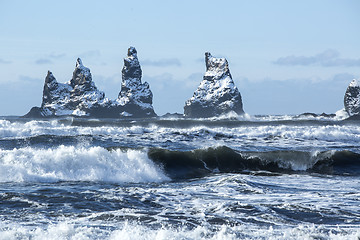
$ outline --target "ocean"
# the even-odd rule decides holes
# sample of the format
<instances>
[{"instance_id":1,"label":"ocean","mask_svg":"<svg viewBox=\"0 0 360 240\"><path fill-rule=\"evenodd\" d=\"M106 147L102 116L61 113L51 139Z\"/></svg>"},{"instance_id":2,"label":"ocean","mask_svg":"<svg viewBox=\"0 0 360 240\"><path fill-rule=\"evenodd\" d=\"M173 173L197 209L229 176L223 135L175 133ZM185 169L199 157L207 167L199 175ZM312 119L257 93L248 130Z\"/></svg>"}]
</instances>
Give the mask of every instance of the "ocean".
<instances>
[{"instance_id":1,"label":"ocean","mask_svg":"<svg viewBox=\"0 0 360 240\"><path fill-rule=\"evenodd\" d=\"M14 117L0 117L0 239L238 239L360 239L360 121L352 121L335 118L284 116L247 116L241 117L231 117L203 119L162 118L144 119L97 119L66 117L39 120Z\"/></svg>"}]
</instances>

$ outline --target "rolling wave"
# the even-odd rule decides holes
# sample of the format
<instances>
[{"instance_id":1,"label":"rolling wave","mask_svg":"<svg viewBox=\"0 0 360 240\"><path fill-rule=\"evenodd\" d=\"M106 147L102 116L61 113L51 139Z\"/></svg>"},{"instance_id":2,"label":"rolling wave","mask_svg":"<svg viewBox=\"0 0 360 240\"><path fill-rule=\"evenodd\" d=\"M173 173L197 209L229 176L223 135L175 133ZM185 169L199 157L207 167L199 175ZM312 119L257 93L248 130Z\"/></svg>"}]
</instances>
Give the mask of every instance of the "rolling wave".
<instances>
[{"instance_id":1,"label":"rolling wave","mask_svg":"<svg viewBox=\"0 0 360 240\"><path fill-rule=\"evenodd\" d=\"M109 151L104 148L99 147L79 146L60 146L56 148L39 149L28 147L19 149L7 150L0 150L0 182L46 182L69 181L75 181L136 182L157 182L169 180L165 175L147 156L146 152L142 151L128 149L124 151L120 149L116 149Z\"/></svg>"},{"instance_id":2,"label":"rolling wave","mask_svg":"<svg viewBox=\"0 0 360 240\"><path fill-rule=\"evenodd\" d=\"M185 152L160 149L150 149L148 153L149 158L162 167L166 173L175 178L201 177L213 172L228 173L243 173L251 171L264 171L281 173L306 172L325 174L354 175L360 175L360 154L345 150L341 151L307 152L297 151L282 151L260 152L239 152L227 147L223 146L222 147L203 149Z\"/></svg>"},{"instance_id":3,"label":"rolling wave","mask_svg":"<svg viewBox=\"0 0 360 240\"><path fill-rule=\"evenodd\" d=\"M339 151L308 152L296 151L244 152L240 152L224 146L213 148L199 149L191 151L174 151L160 148L140 149L91 147L86 146L61 146L54 148L34 148L28 147L9 150L0 150L0 182L49 182L66 181L133 182L157 182L206 176L215 173L277 174L306 173L332 174L339 175L360 175L360 154L345 150Z\"/></svg>"}]
</instances>

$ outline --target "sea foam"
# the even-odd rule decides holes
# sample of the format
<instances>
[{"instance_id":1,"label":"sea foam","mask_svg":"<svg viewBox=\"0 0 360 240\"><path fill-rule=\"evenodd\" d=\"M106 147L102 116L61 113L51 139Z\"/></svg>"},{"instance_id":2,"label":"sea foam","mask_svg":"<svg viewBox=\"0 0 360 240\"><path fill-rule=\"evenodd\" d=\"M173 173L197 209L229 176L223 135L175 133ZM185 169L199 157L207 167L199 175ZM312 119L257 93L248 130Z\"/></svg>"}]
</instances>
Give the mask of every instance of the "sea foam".
<instances>
[{"instance_id":1,"label":"sea foam","mask_svg":"<svg viewBox=\"0 0 360 240\"><path fill-rule=\"evenodd\" d=\"M157 239L161 240L169 239L173 240L182 239L199 239L226 240L237 239L279 239L283 240L296 239L335 239L339 240L346 239L359 239L360 235L360 231L356 227L341 229L340 226L337 228L327 229L327 226L302 225L295 227L289 226L285 226L281 228L265 227L254 227L248 224L230 227L225 225L220 226L215 229L207 226L200 226L193 229L189 229L183 226L176 228L167 227L165 225L157 229L153 229L144 225L126 222L115 226L115 230L111 231L112 228L100 228L96 226L77 226L70 222L61 222L57 224L51 224L43 228L38 227L34 229L22 226L7 226L1 229L0 240L15 239L60 239L58 240L67 239L103 239L116 240L120 239L124 240L131 239Z\"/></svg>"},{"instance_id":2,"label":"sea foam","mask_svg":"<svg viewBox=\"0 0 360 240\"><path fill-rule=\"evenodd\" d=\"M45 182L68 181L94 181L117 182L157 182L169 180L165 175L147 156L146 151L136 150L131 150L123 151L119 149L109 151L101 147L71 146L61 146L51 149L36 149L29 147L19 149L7 150L0 150L0 182Z\"/></svg>"}]
</instances>

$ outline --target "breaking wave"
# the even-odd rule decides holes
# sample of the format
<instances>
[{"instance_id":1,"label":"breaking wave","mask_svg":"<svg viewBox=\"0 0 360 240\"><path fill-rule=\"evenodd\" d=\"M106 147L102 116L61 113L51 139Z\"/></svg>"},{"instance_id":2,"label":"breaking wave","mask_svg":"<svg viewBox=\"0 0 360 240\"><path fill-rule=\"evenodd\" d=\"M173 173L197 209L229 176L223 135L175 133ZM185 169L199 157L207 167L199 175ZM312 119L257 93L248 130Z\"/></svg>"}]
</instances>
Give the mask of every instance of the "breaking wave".
<instances>
[{"instance_id":1,"label":"breaking wave","mask_svg":"<svg viewBox=\"0 0 360 240\"><path fill-rule=\"evenodd\" d=\"M109 151L104 148L98 147L88 147L60 146L53 149L36 149L28 147L19 149L7 150L0 150L0 182L46 182L69 181L95 181L118 182L156 182L169 180L162 171L149 159L145 151L131 150L123 151L120 149Z\"/></svg>"},{"instance_id":2,"label":"breaking wave","mask_svg":"<svg viewBox=\"0 0 360 240\"><path fill-rule=\"evenodd\" d=\"M129 149L76 146L60 146L55 148L45 149L39 149L27 147L18 149L6 150L0 150L0 182L45 182L68 181L94 181L117 182L157 182L188 178L201 177L215 173L255 173L259 174L280 173L297 173L301 172L342 175L360 175L360 154L345 150L341 151L306 152L298 151L244 152L240 152L224 146L190 151L174 151L160 148L142 149Z\"/></svg>"},{"instance_id":3,"label":"breaking wave","mask_svg":"<svg viewBox=\"0 0 360 240\"><path fill-rule=\"evenodd\" d=\"M0 223L1 230L0 240L5 239L94 239L107 239L111 240L122 239L169 239L173 240L182 239L210 239L217 240L226 239L230 240L235 239L278 239L282 240L303 239L359 239L360 235L360 231L357 227L337 228L334 227L329 230L327 226L317 226L301 225L295 228L290 226L276 227L254 227L248 224L235 226L228 226L224 225L214 228L207 226L200 226L194 229L189 229L184 226L180 226L176 228L164 225L155 229L143 224L139 224L130 222L121 223L115 226L104 228L96 226L80 226L73 223L64 221L60 223L50 225L42 228L38 227L27 227Z\"/></svg>"},{"instance_id":4,"label":"breaking wave","mask_svg":"<svg viewBox=\"0 0 360 240\"><path fill-rule=\"evenodd\" d=\"M360 175L360 154L345 150L341 151L308 152L296 151L282 151L260 152L239 152L227 147L223 146L222 147L203 149L185 152L160 149L151 149L148 154L150 159L161 166L172 178L201 177L213 172L242 173L250 171L263 171L283 173L302 172L311 172L323 174Z\"/></svg>"}]
</instances>

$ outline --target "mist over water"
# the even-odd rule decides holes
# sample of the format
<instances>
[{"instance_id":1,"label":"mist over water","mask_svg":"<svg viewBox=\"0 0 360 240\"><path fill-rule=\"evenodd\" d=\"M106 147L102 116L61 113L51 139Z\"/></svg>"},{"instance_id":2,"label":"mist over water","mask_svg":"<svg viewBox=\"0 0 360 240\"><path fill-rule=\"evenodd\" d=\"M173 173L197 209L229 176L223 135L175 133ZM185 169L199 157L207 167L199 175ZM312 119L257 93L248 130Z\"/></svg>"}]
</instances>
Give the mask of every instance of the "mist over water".
<instances>
[{"instance_id":1,"label":"mist over water","mask_svg":"<svg viewBox=\"0 0 360 240\"><path fill-rule=\"evenodd\" d=\"M240 118L228 117L215 119L160 119L134 120L63 118L43 120L33 120L17 118L0 118L0 239L260 239L359 239L360 233L360 123L338 119L284 116L247 116Z\"/></svg>"}]
</instances>

